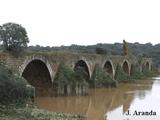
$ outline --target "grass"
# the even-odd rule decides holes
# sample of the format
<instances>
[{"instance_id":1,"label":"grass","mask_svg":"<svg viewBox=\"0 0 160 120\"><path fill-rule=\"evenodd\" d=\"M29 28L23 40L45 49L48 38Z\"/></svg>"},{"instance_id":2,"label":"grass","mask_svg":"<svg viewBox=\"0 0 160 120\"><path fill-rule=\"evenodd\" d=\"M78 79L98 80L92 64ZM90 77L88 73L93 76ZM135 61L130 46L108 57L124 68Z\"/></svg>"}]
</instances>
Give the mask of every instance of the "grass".
<instances>
[{"instance_id":1,"label":"grass","mask_svg":"<svg viewBox=\"0 0 160 120\"><path fill-rule=\"evenodd\" d=\"M46 110L38 109L34 107L26 107L22 106L18 107L13 105L6 106L2 105L0 105L0 120L86 120L86 118L82 116L76 115L66 114L62 113L50 112Z\"/></svg>"}]
</instances>

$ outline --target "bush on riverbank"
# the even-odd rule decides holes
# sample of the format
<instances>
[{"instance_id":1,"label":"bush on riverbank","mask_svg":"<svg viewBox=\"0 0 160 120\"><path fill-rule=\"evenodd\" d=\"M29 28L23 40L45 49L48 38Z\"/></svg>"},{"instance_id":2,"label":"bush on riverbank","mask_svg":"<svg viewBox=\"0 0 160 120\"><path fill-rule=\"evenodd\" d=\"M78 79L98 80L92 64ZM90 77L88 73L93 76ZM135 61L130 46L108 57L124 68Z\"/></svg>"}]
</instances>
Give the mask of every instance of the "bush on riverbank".
<instances>
[{"instance_id":1,"label":"bush on riverbank","mask_svg":"<svg viewBox=\"0 0 160 120\"><path fill-rule=\"evenodd\" d=\"M141 73L140 68L137 64L133 64L131 67L130 75L124 72L124 71L121 66L118 65L116 70L115 79L119 82L125 82L129 81L138 80L144 79L148 77L152 77L156 75L156 72L151 70L148 70L146 67Z\"/></svg>"},{"instance_id":2,"label":"bush on riverbank","mask_svg":"<svg viewBox=\"0 0 160 120\"><path fill-rule=\"evenodd\" d=\"M137 65L133 64L131 67L131 72L130 79L132 79L136 80L144 78L145 76L142 71L141 73L140 71L140 67L136 64Z\"/></svg>"},{"instance_id":3,"label":"bush on riverbank","mask_svg":"<svg viewBox=\"0 0 160 120\"><path fill-rule=\"evenodd\" d=\"M145 68L145 70L144 68L142 72L145 77L152 77L156 75L158 73L154 70L152 70L150 71L149 69Z\"/></svg>"},{"instance_id":4,"label":"bush on riverbank","mask_svg":"<svg viewBox=\"0 0 160 120\"><path fill-rule=\"evenodd\" d=\"M30 98L34 96L34 91L33 87L29 86L26 80L13 74L11 70L7 69L4 65L0 64L0 103L6 104L7 103L16 102L18 103L23 102Z\"/></svg>"},{"instance_id":5,"label":"bush on riverbank","mask_svg":"<svg viewBox=\"0 0 160 120\"><path fill-rule=\"evenodd\" d=\"M86 76L83 70L80 69L76 71L71 70L69 67L63 64L61 64L56 75L54 80L54 84L55 94L58 95L80 95L85 94L89 91L87 91L88 85L86 78Z\"/></svg>"},{"instance_id":6,"label":"bush on riverbank","mask_svg":"<svg viewBox=\"0 0 160 120\"><path fill-rule=\"evenodd\" d=\"M153 77L159 74L157 72L156 70L150 70L146 67L145 66L141 72L140 69L139 65L135 64L136 65L132 65L131 69L132 67L131 72L130 79L137 80L144 79L149 77Z\"/></svg>"},{"instance_id":7,"label":"bush on riverbank","mask_svg":"<svg viewBox=\"0 0 160 120\"><path fill-rule=\"evenodd\" d=\"M117 82L122 82L130 80L130 76L126 73L124 71L120 65L117 65L115 76L115 80L119 81Z\"/></svg>"},{"instance_id":8,"label":"bush on riverbank","mask_svg":"<svg viewBox=\"0 0 160 120\"><path fill-rule=\"evenodd\" d=\"M108 73L108 76L107 73L98 65L96 65L94 71L90 82L92 87L97 87L95 88L100 87L106 87L111 86L115 84L115 82Z\"/></svg>"}]
</instances>

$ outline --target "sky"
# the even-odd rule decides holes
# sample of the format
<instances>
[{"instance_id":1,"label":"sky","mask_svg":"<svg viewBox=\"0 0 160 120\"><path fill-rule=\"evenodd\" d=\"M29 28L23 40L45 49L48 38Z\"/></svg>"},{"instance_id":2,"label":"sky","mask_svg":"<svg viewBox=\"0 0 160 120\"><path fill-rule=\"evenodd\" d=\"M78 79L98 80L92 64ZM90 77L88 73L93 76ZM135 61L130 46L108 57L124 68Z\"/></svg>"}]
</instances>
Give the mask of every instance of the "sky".
<instances>
[{"instance_id":1,"label":"sky","mask_svg":"<svg viewBox=\"0 0 160 120\"><path fill-rule=\"evenodd\" d=\"M29 45L54 46L69 45L73 44L84 45L91 45L99 43L113 43L118 42L122 43L124 38L127 42L133 42L146 43L150 42L153 44L159 43L160 39L160 0L0 0L0 25L9 22L13 22L22 25L26 30L28 34L30 41Z\"/></svg>"}]
</instances>

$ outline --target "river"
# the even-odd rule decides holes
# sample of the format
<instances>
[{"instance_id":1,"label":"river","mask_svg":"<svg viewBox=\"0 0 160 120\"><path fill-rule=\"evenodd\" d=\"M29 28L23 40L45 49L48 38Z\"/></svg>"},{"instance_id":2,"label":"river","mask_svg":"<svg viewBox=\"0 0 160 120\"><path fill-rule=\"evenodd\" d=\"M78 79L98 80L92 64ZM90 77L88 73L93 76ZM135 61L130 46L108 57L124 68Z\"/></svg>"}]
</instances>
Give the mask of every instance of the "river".
<instances>
[{"instance_id":1,"label":"river","mask_svg":"<svg viewBox=\"0 0 160 120\"><path fill-rule=\"evenodd\" d=\"M73 96L47 97L36 97L35 99L35 103L38 107L39 108L46 109L50 111L59 112L63 112L73 114L77 114L86 116L89 120L160 120L160 77L156 77L150 80L140 80L133 83L127 83L119 84L118 87L114 88L108 88L90 89L89 91L89 95L85 96ZM143 112L149 112L147 113L151 115L143 115L143 113L139 114L141 115L136 114L140 111ZM127 114L129 110L129 115L127 115Z\"/></svg>"}]
</instances>

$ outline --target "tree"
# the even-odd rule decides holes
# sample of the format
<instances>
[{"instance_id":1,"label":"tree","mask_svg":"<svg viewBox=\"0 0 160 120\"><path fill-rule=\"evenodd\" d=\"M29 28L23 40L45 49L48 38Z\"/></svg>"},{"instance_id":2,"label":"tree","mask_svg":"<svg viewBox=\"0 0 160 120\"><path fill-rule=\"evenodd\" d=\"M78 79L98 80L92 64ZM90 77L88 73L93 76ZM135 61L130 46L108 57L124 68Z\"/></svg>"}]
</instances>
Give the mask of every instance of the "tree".
<instances>
[{"instance_id":1,"label":"tree","mask_svg":"<svg viewBox=\"0 0 160 120\"><path fill-rule=\"evenodd\" d=\"M123 55L128 55L128 45L126 41L124 39L123 41Z\"/></svg>"},{"instance_id":2,"label":"tree","mask_svg":"<svg viewBox=\"0 0 160 120\"><path fill-rule=\"evenodd\" d=\"M25 28L18 24L12 23L5 23L7 24L2 24L4 25L0 26L0 40L2 43L5 50L12 52L20 52L26 48L27 46L27 44L29 41L26 30L25 29Z\"/></svg>"},{"instance_id":3,"label":"tree","mask_svg":"<svg viewBox=\"0 0 160 120\"><path fill-rule=\"evenodd\" d=\"M100 47L96 47L96 54L107 54L107 51L104 49Z\"/></svg>"}]
</instances>

